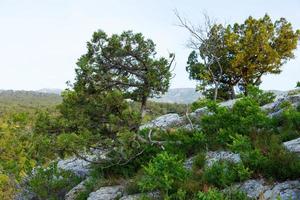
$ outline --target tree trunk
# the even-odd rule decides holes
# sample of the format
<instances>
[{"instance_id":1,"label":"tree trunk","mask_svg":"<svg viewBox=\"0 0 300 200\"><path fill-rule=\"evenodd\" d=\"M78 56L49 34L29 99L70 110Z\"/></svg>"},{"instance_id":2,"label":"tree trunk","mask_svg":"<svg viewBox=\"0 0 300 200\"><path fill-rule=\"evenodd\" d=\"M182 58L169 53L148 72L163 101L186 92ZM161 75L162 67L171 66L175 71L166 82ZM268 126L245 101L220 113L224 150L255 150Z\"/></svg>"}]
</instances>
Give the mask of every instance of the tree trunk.
<instances>
[{"instance_id":1,"label":"tree trunk","mask_svg":"<svg viewBox=\"0 0 300 200\"><path fill-rule=\"evenodd\" d=\"M215 83L214 96L213 100L216 102L218 95L218 90L219 84L217 83Z\"/></svg>"},{"instance_id":2,"label":"tree trunk","mask_svg":"<svg viewBox=\"0 0 300 200\"><path fill-rule=\"evenodd\" d=\"M234 86L231 86L231 99L235 99L236 97L235 93Z\"/></svg>"},{"instance_id":3,"label":"tree trunk","mask_svg":"<svg viewBox=\"0 0 300 200\"><path fill-rule=\"evenodd\" d=\"M140 112L141 112L141 119L145 116L146 112L147 97L145 96L142 97Z\"/></svg>"}]
</instances>

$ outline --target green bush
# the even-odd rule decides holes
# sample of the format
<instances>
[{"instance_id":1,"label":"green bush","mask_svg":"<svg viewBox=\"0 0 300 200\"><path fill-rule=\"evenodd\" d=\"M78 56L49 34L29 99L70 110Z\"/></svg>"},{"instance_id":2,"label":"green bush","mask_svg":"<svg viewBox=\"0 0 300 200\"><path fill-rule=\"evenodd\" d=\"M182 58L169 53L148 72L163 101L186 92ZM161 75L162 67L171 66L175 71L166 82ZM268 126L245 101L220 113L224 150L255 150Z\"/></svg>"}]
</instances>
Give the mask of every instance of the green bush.
<instances>
[{"instance_id":1,"label":"green bush","mask_svg":"<svg viewBox=\"0 0 300 200\"><path fill-rule=\"evenodd\" d=\"M206 160L206 154L203 152L198 153L194 158L193 161L193 167L199 169L203 168L205 164Z\"/></svg>"},{"instance_id":2,"label":"green bush","mask_svg":"<svg viewBox=\"0 0 300 200\"><path fill-rule=\"evenodd\" d=\"M224 200L225 198L224 194L221 192L215 189L211 189L206 192L201 192L201 191L196 194L196 198L194 199L199 200Z\"/></svg>"},{"instance_id":3,"label":"green bush","mask_svg":"<svg viewBox=\"0 0 300 200\"><path fill-rule=\"evenodd\" d=\"M176 192L176 185L187 179L188 173L183 166L183 161L176 156L169 155L166 151L157 155L154 159L149 162L147 166L144 166L144 175L138 183L142 191L160 190L165 196L169 196L171 191Z\"/></svg>"},{"instance_id":4,"label":"green bush","mask_svg":"<svg viewBox=\"0 0 300 200\"><path fill-rule=\"evenodd\" d=\"M39 167L41 168L36 168L32 176L29 181L29 187L31 191L37 195L39 199L59 200L63 200L66 193L75 186L82 180L71 172L67 171L61 170L57 168L57 163L51 163L46 169Z\"/></svg>"},{"instance_id":5,"label":"green bush","mask_svg":"<svg viewBox=\"0 0 300 200\"><path fill-rule=\"evenodd\" d=\"M241 152L250 151L252 148L252 146L250 138L248 136L236 134L237 135L231 136L230 135L231 141L231 143L227 145L231 151L239 153Z\"/></svg>"},{"instance_id":6,"label":"green bush","mask_svg":"<svg viewBox=\"0 0 300 200\"><path fill-rule=\"evenodd\" d=\"M249 178L251 174L250 170L241 163L236 164L231 162L225 161L220 161L222 162L218 162L214 163L211 167L205 169L204 173L203 174L203 181L207 183L215 186L220 188L224 188L228 186L237 181L243 181Z\"/></svg>"},{"instance_id":7,"label":"green bush","mask_svg":"<svg viewBox=\"0 0 300 200\"><path fill-rule=\"evenodd\" d=\"M200 108L202 108L206 106L207 106L208 103L212 101L208 99L203 98L205 99L200 99L196 101L191 104L191 110L194 111Z\"/></svg>"},{"instance_id":8,"label":"green bush","mask_svg":"<svg viewBox=\"0 0 300 200\"><path fill-rule=\"evenodd\" d=\"M227 108L214 105L210 105L209 108L211 114L202 117L201 122L202 131L208 135L208 141L210 141L210 145L218 145L222 147L226 147L226 144L232 142L232 136L236 134L245 135L249 135L254 131L266 129L271 129L271 119L267 117L266 113L261 110L257 102L249 98L243 98L235 103L231 110Z\"/></svg>"},{"instance_id":9,"label":"green bush","mask_svg":"<svg viewBox=\"0 0 300 200\"><path fill-rule=\"evenodd\" d=\"M276 96L274 93L270 92L265 92L262 90L260 90L257 86L253 86L251 85L249 86L248 87L248 97L249 97L254 100L261 106L262 106L269 103L273 102Z\"/></svg>"}]
</instances>

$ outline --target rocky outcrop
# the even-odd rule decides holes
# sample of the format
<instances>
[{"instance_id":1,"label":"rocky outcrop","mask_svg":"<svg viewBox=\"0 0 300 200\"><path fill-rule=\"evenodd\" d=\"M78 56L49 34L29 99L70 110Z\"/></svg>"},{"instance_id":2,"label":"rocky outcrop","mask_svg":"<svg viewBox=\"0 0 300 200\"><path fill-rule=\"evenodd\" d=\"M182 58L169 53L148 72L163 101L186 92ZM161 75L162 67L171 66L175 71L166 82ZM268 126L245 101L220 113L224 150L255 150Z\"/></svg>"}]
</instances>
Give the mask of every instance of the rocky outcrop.
<instances>
[{"instance_id":1,"label":"rocky outcrop","mask_svg":"<svg viewBox=\"0 0 300 200\"><path fill-rule=\"evenodd\" d=\"M122 200L138 200L142 198L142 197L146 197L152 199L159 199L160 197L160 193L158 192L150 192L145 194L139 193L141 194L136 194L124 196L121 198L119 199Z\"/></svg>"},{"instance_id":2,"label":"rocky outcrop","mask_svg":"<svg viewBox=\"0 0 300 200\"><path fill-rule=\"evenodd\" d=\"M291 181L280 182L276 182L272 184L268 184L262 179L257 180L253 179L240 183L235 185L228 189L234 188L246 193L248 197L253 199L274 200L280 199L283 200L299 200L300 198L300 182L299 180Z\"/></svg>"},{"instance_id":3,"label":"rocky outcrop","mask_svg":"<svg viewBox=\"0 0 300 200\"><path fill-rule=\"evenodd\" d=\"M177 127L184 124L185 122L185 121L184 117L180 117L178 114L172 113L171 114L167 114L159 117L153 120L152 121L141 126L140 129L151 128L160 128L164 129L173 127Z\"/></svg>"},{"instance_id":4,"label":"rocky outcrop","mask_svg":"<svg viewBox=\"0 0 300 200\"><path fill-rule=\"evenodd\" d=\"M61 169L71 171L75 174L80 177L85 177L89 174L90 170L90 162L85 161L85 160L74 157L72 158L71 158L63 160L59 160L57 166ZM91 159L94 158L90 156L89 158Z\"/></svg>"},{"instance_id":5,"label":"rocky outcrop","mask_svg":"<svg viewBox=\"0 0 300 200\"><path fill-rule=\"evenodd\" d=\"M206 164L208 167L212 166L215 162L222 161L227 161L235 163L237 163L241 162L241 160L240 155L229 151L209 151L206 156Z\"/></svg>"},{"instance_id":6,"label":"rocky outcrop","mask_svg":"<svg viewBox=\"0 0 300 200\"><path fill-rule=\"evenodd\" d=\"M206 161L205 165L208 167L210 167L215 163L219 161L227 161L235 163L237 163L241 162L241 160L240 155L229 151L210 151L206 153ZM188 159L184 162L184 167L189 170L191 170L192 169L194 157L192 157Z\"/></svg>"},{"instance_id":7,"label":"rocky outcrop","mask_svg":"<svg viewBox=\"0 0 300 200\"><path fill-rule=\"evenodd\" d=\"M258 199L263 196L264 192L270 188L270 186L267 186L264 180L259 180L251 179L239 184L237 184L234 186L233 187L240 190L241 191L246 193L248 197L254 199Z\"/></svg>"},{"instance_id":8,"label":"rocky outcrop","mask_svg":"<svg viewBox=\"0 0 300 200\"><path fill-rule=\"evenodd\" d=\"M85 179L85 180L81 182L76 186L69 191L65 196L65 200L75 200L78 195L82 192L85 191L86 187L85 185L89 180L90 179Z\"/></svg>"},{"instance_id":9,"label":"rocky outcrop","mask_svg":"<svg viewBox=\"0 0 300 200\"><path fill-rule=\"evenodd\" d=\"M261 107L264 110L268 112L269 112L269 116L272 117L280 115L280 114L282 111L281 106L280 108L281 103L286 101L287 102L291 103L292 106L295 107L299 105L300 103L300 94L295 94L293 95L285 95L278 98L273 102L265 105Z\"/></svg>"},{"instance_id":10,"label":"rocky outcrop","mask_svg":"<svg viewBox=\"0 0 300 200\"><path fill-rule=\"evenodd\" d=\"M284 145L286 149L290 151L298 154L299 156L300 154L300 138L299 138L289 141L283 143L283 145Z\"/></svg>"},{"instance_id":11,"label":"rocky outcrop","mask_svg":"<svg viewBox=\"0 0 300 200\"><path fill-rule=\"evenodd\" d=\"M88 196L87 200L114 200L118 198L122 197L124 189L124 187L120 185L118 185L114 186L102 187L101 188L94 192L90 193L89 198Z\"/></svg>"},{"instance_id":12,"label":"rocky outcrop","mask_svg":"<svg viewBox=\"0 0 300 200\"><path fill-rule=\"evenodd\" d=\"M264 199L271 200L275 200L279 199L284 200L299 200L300 198L300 181L296 180L297 181L286 181L281 183L277 183L275 184L267 190L265 191L263 195Z\"/></svg>"}]
</instances>

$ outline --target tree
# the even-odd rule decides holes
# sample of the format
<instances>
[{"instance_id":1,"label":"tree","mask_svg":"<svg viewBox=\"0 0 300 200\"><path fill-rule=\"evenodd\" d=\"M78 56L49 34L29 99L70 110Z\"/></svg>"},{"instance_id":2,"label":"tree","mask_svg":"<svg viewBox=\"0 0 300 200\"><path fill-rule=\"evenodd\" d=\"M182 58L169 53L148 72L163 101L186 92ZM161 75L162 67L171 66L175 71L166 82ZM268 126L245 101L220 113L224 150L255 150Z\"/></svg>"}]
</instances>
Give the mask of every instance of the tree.
<instances>
[{"instance_id":1,"label":"tree","mask_svg":"<svg viewBox=\"0 0 300 200\"><path fill-rule=\"evenodd\" d=\"M298 81L296 85L297 88L300 88L300 81Z\"/></svg>"},{"instance_id":2,"label":"tree","mask_svg":"<svg viewBox=\"0 0 300 200\"><path fill-rule=\"evenodd\" d=\"M273 23L269 15L266 14L263 18L255 19L251 16L247 18L243 24L236 24L227 26L225 37L224 39L229 52L228 55L230 58L230 66L236 72L235 76L241 78L239 83L247 96L247 85L260 85L262 76L268 74L277 74L281 72L281 66L290 59L294 58L293 50L295 50L300 36L300 30L294 31L291 24L284 18L277 20Z\"/></svg>"},{"instance_id":3,"label":"tree","mask_svg":"<svg viewBox=\"0 0 300 200\"><path fill-rule=\"evenodd\" d=\"M291 24L282 18L273 23L268 14L262 18L256 19L249 17L244 23L225 26L220 24L212 23L207 16L204 28L197 28L192 25L175 13L179 19L180 25L188 30L191 34L191 42L193 50L188 59L188 63L187 70L190 74L190 78L200 81L200 88L208 91L214 89L214 98L216 100L219 88L228 93L231 98L235 98L234 87L237 86L247 95L247 86L252 85L259 86L261 82L261 76L268 74L276 74L281 72L281 66L294 56L293 50L296 49L300 34L299 30L294 31Z\"/></svg>"},{"instance_id":4,"label":"tree","mask_svg":"<svg viewBox=\"0 0 300 200\"><path fill-rule=\"evenodd\" d=\"M185 19L181 18L177 11L175 11L175 14L179 20L180 24L178 25L188 30L191 34L191 38L189 43L189 47L193 49L189 57L186 69L189 73L191 79L200 80L199 90L204 90L208 87L214 86L214 93L213 98L215 102L218 96L218 91L220 84L220 79L222 78L224 71L224 67L222 61L224 56L224 43L223 41L224 27L213 22L209 17L205 15L205 26L197 28ZM198 59L199 56L202 61L201 63Z\"/></svg>"},{"instance_id":5,"label":"tree","mask_svg":"<svg viewBox=\"0 0 300 200\"><path fill-rule=\"evenodd\" d=\"M114 34L109 38L106 33L100 30L93 34L92 40L87 44L88 52L81 57L77 63L78 67L76 70L77 75L74 90L82 90L95 93L116 89L124 93L124 97L141 103L140 109L142 116L145 110L147 99L150 97L158 96L165 93L169 87L169 82L171 77L170 68L174 60L174 54L170 54L170 60L163 57L157 58L156 55L155 45L153 41L149 39L145 39L141 33L134 33L130 31L123 32L121 35Z\"/></svg>"}]
</instances>

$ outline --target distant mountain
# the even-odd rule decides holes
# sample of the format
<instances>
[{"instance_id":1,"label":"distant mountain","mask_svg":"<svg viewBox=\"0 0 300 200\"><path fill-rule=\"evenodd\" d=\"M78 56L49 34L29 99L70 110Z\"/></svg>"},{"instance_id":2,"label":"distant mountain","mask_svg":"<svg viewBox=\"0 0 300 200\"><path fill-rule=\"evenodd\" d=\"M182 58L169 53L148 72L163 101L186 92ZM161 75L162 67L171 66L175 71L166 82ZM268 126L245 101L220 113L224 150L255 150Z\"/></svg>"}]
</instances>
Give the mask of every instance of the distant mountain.
<instances>
[{"instance_id":1,"label":"distant mountain","mask_svg":"<svg viewBox=\"0 0 300 200\"><path fill-rule=\"evenodd\" d=\"M42 89L35 91L38 92L43 93L56 94L60 95L63 90L62 89L52 88L42 88Z\"/></svg>"},{"instance_id":2,"label":"distant mountain","mask_svg":"<svg viewBox=\"0 0 300 200\"><path fill-rule=\"evenodd\" d=\"M196 92L195 89L196 88L176 88L174 89L169 89L169 90L166 94L159 98L158 98L149 99L156 102L177 103L181 103L188 104L193 102L202 97L202 94L200 92Z\"/></svg>"},{"instance_id":3,"label":"distant mountain","mask_svg":"<svg viewBox=\"0 0 300 200\"><path fill-rule=\"evenodd\" d=\"M158 98L149 99L156 102L175 103L182 103L187 104L191 103L195 101L200 97L202 96L201 93L195 91L195 88L176 88L174 89L169 89L169 90L166 94L159 98ZM62 94L60 93L64 90L58 89L44 88L36 91L42 93L57 94Z\"/></svg>"}]
</instances>

